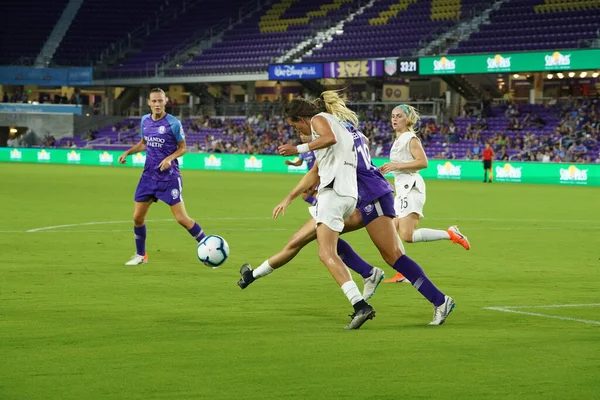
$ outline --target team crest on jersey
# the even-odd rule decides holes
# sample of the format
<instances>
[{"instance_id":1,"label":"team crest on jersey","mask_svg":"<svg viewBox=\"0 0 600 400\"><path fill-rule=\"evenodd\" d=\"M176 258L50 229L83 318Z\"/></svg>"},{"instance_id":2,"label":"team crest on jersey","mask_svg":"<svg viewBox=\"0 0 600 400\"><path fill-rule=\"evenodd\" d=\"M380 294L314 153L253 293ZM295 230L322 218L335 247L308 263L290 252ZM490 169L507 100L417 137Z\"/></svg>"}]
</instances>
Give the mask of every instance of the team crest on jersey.
<instances>
[{"instance_id":1,"label":"team crest on jersey","mask_svg":"<svg viewBox=\"0 0 600 400\"><path fill-rule=\"evenodd\" d=\"M164 134L166 130L167 129L163 126L160 126L158 129L158 133L160 134Z\"/></svg>"},{"instance_id":2,"label":"team crest on jersey","mask_svg":"<svg viewBox=\"0 0 600 400\"><path fill-rule=\"evenodd\" d=\"M368 215L372 212L374 208L373 204L368 204L368 205L364 207L364 210L367 215Z\"/></svg>"},{"instance_id":3,"label":"team crest on jersey","mask_svg":"<svg viewBox=\"0 0 600 400\"><path fill-rule=\"evenodd\" d=\"M172 189L171 194L173 199L177 199L178 198L180 193L178 189Z\"/></svg>"}]
</instances>

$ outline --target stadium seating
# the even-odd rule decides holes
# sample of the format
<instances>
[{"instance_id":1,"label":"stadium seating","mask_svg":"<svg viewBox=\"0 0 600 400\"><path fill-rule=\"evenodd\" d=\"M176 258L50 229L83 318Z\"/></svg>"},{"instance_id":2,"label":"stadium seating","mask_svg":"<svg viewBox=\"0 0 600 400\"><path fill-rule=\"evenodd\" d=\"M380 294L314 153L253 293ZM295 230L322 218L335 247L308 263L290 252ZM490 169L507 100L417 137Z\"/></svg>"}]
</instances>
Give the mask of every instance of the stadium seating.
<instances>
[{"instance_id":1,"label":"stadium seating","mask_svg":"<svg viewBox=\"0 0 600 400\"><path fill-rule=\"evenodd\" d=\"M344 34L335 36L332 41L324 43L322 48L313 50L312 56L304 57L303 61L316 61L382 57L412 56L422 43L432 40L435 34L441 33L461 18L471 14L480 2L476 0L382 0L366 10L344 26Z\"/></svg>"},{"instance_id":2,"label":"stadium seating","mask_svg":"<svg viewBox=\"0 0 600 400\"><path fill-rule=\"evenodd\" d=\"M26 13L23 9L23 2L18 0L8 0L2 2L2 38L0 42L0 65L6 65L16 63L24 58L30 59L28 63L21 62L25 65L31 65L39 53L46 40L52 31L54 26L69 0L28 0Z\"/></svg>"},{"instance_id":3,"label":"stadium seating","mask_svg":"<svg viewBox=\"0 0 600 400\"><path fill-rule=\"evenodd\" d=\"M178 46L190 39L199 36L207 32L215 25L222 24L224 20L230 19L234 21L239 18L238 11L242 6L249 4L248 0L230 0L227 7L222 7L222 0L203 0L186 9L185 13L165 25L147 37L140 52L125 60L118 69L123 72L132 71L147 68L154 69L155 64L162 61L164 56ZM252 5L256 2L250 1Z\"/></svg>"},{"instance_id":4,"label":"stadium seating","mask_svg":"<svg viewBox=\"0 0 600 400\"><path fill-rule=\"evenodd\" d=\"M191 74L226 74L246 72L263 72L267 70L267 65L289 50L295 45L314 34L316 29L322 29L340 20L358 7L358 3L347 0L330 0L326 2L322 0L280 0L255 17L251 18L224 35L223 40L186 63L180 68L169 71L170 74L180 75Z\"/></svg>"},{"instance_id":5,"label":"stadium seating","mask_svg":"<svg viewBox=\"0 0 600 400\"><path fill-rule=\"evenodd\" d=\"M519 51L574 48L578 48L580 39L594 39L600 26L600 2L596 1L562 0L512 0L503 4L501 8L491 14L491 23L480 27L479 31L472 34L468 40L460 42L458 48L450 50L450 53L478 53L504 51Z\"/></svg>"},{"instance_id":6,"label":"stadium seating","mask_svg":"<svg viewBox=\"0 0 600 400\"><path fill-rule=\"evenodd\" d=\"M66 66L81 65L89 65L98 59L101 52L121 40L126 38L128 33L141 26L163 10L167 10L167 4L173 8L178 7L183 0L130 0L126 1L116 0L89 0L83 2L81 7L56 51L53 61L58 65Z\"/></svg>"}]
</instances>

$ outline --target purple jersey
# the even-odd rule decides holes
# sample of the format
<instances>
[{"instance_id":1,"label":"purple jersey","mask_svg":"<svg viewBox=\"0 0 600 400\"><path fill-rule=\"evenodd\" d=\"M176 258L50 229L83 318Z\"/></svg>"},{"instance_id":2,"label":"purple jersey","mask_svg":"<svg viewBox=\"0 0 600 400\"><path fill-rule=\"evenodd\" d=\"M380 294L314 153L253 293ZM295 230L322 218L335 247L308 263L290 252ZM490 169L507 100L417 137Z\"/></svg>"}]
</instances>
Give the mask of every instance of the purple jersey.
<instances>
[{"instance_id":1,"label":"purple jersey","mask_svg":"<svg viewBox=\"0 0 600 400\"><path fill-rule=\"evenodd\" d=\"M142 176L159 181L170 180L180 176L178 161L177 159L173 160L170 168L164 171L160 171L159 166L162 160L175 152L178 147L178 143L184 140L185 138L181 122L176 118L169 114L156 121L152 119L151 114L146 114L141 119L140 132L141 138L146 142L146 159L144 169Z\"/></svg>"},{"instance_id":2,"label":"purple jersey","mask_svg":"<svg viewBox=\"0 0 600 400\"><path fill-rule=\"evenodd\" d=\"M308 151L310 152L304 153L299 155L299 158L307 163L307 166L308 170L312 169L316 159L314 154L313 151Z\"/></svg>"},{"instance_id":3,"label":"purple jersey","mask_svg":"<svg viewBox=\"0 0 600 400\"><path fill-rule=\"evenodd\" d=\"M358 200L356 208L361 208L381 197L389 193L393 192L393 187L383 176L379 170L372 162L368 146L368 141L362 132L355 127L347 123L343 123L347 130L353 135L354 143L357 153L357 172L358 194Z\"/></svg>"}]
</instances>

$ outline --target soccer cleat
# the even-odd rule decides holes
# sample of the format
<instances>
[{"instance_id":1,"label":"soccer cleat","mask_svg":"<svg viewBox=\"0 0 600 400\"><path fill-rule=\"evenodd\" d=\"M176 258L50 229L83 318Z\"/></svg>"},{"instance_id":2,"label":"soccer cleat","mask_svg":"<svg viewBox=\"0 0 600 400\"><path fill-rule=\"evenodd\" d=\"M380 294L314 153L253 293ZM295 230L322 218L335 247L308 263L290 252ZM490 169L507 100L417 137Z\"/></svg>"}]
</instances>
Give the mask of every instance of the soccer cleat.
<instances>
[{"instance_id":1,"label":"soccer cleat","mask_svg":"<svg viewBox=\"0 0 600 400\"><path fill-rule=\"evenodd\" d=\"M384 277L384 272L381 268L373 267L372 273L370 277L364 279L363 295L362 295L364 300L368 300L373 296L377 288L383 279Z\"/></svg>"},{"instance_id":2,"label":"soccer cleat","mask_svg":"<svg viewBox=\"0 0 600 400\"><path fill-rule=\"evenodd\" d=\"M450 238L454 244L455 243L459 244L468 251L470 248L470 243L465 235L462 234L457 227L458 226L452 226L448 228L447 232L450 236Z\"/></svg>"},{"instance_id":3,"label":"soccer cleat","mask_svg":"<svg viewBox=\"0 0 600 400\"><path fill-rule=\"evenodd\" d=\"M359 329L366 321L375 317L375 311L372 306L369 305L350 315L351 321L348 326L345 327L346 330L352 330Z\"/></svg>"},{"instance_id":4,"label":"soccer cleat","mask_svg":"<svg viewBox=\"0 0 600 400\"><path fill-rule=\"evenodd\" d=\"M124 264L130 266L148 263L148 255L146 254L142 256L143 255L134 254L129 261Z\"/></svg>"},{"instance_id":5,"label":"soccer cleat","mask_svg":"<svg viewBox=\"0 0 600 400\"><path fill-rule=\"evenodd\" d=\"M445 300L443 304L437 307L434 307L433 320L428 324L433 326L442 325L445 321L449 314L451 313L455 306L455 302L454 299L448 296L445 296Z\"/></svg>"},{"instance_id":6,"label":"soccer cleat","mask_svg":"<svg viewBox=\"0 0 600 400\"><path fill-rule=\"evenodd\" d=\"M382 281L385 283L410 283L410 281L402 274L398 272L395 276L389 279L385 280Z\"/></svg>"},{"instance_id":7,"label":"soccer cleat","mask_svg":"<svg viewBox=\"0 0 600 400\"><path fill-rule=\"evenodd\" d=\"M250 285L255 279L253 275L253 270L249 264L243 264L240 269L240 273L241 277L237 282L238 286L242 289L244 289Z\"/></svg>"}]
</instances>

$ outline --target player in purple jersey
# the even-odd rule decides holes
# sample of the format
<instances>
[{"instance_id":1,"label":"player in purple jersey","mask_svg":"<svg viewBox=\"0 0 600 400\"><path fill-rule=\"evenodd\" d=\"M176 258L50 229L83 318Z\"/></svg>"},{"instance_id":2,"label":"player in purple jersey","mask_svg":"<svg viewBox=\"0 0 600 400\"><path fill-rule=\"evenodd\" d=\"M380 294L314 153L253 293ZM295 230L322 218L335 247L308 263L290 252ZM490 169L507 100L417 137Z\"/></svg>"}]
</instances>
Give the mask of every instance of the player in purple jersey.
<instances>
[{"instance_id":1,"label":"player in purple jersey","mask_svg":"<svg viewBox=\"0 0 600 400\"><path fill-rule=\"evenodd\" d=\"M145 247L146 233L145 221L150 205L154 202L161 200L169 205L175 218L198 242L206 236L200 226L188 216L183 202L182 193L183 184L179 169L179 164L177 158L186 153L186 145L184 132L180 120L165 112L165 107L168 100L164 91L158 87L150 91L148 103L151 109L151 114L144 115L141 119L140 128L140 141L134 146L123 153L118 160L120 164L125 164L127 156L146 150L145 166L134 196L134 233L136 248L136 252L125 265L135 265L147 263L148 259Z\"/></svg>"},{"instance_id":2,"label":"player in purple jersey","mask_svg":"<svg viewBox=\"0 0 600 400\"><path fill-rule=\"evenodd\" d=\"M378 249L385 262L406 277L412 284L434 307L434 315L430 325L442 325L454 307L454 300L440 291L431 281L419 265L403 253L400 241L393 221L396 216L393 191L391 186L371 161L366 137L352 126L352 132L358 154L357 178L359 197L357 208L352 215L345 219L343 233L349 232L365 227L371 239ZM316 238L315 219L311 218L292 237L280 252L270 257L254 270L247 264L242 265L240 271L241 277L237 284L243 289L257 279L267 275L291 261L301 249ZM337 249L338 255L348 267L359 273L369 269L372 275L365 280L365 287L363 291L363 299L369 299L383 278L383 271L372 267L358 256L347 242L339 239ZM274 218L278 217L276 211L282 211L295 198L319 179L313 167L274 211ZM280 154L283 150L284 155L295 155L293 145L280 146Z\"/></svg>"},{"instance_id":3,"label":"player in purple jersey","mask_svg":"<svg viewBox=\"0 0 600 400\"><path fill-rule=\"evenodd\" d=\"M287 160L285 161L285 165L300 167L304 161L307 163L307 170L311 170L316 160L314 153L311 151L303 154L299 154L297 159L293 161ZM317 198L315 197L317 193L317 186L315 185L314 187L310 188L302 194L302 199L313 206L317 205ZM305 139L310 140L310 135Z\"/></svg>"}]
</instances>

